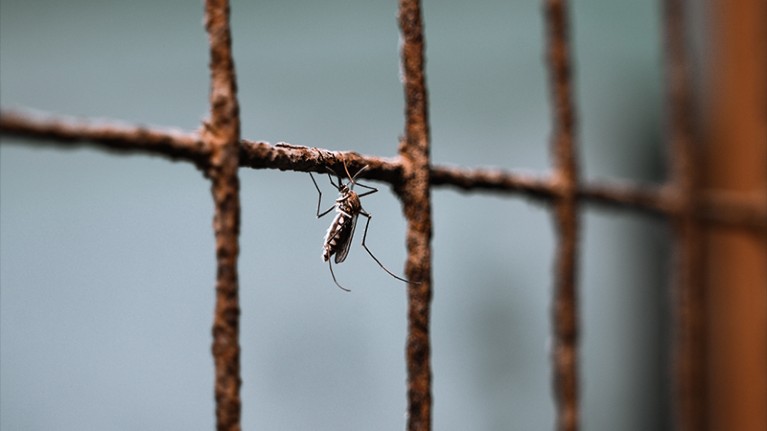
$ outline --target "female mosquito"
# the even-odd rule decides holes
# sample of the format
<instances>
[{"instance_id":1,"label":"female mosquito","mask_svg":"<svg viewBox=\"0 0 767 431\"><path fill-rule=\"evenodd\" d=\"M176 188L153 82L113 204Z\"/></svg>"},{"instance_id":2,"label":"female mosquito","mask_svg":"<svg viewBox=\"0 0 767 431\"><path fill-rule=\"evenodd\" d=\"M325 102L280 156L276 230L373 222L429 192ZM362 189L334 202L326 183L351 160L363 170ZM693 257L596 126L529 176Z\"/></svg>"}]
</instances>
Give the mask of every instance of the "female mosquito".
<instances>
[{"instance_id":1,"label":"female mosquito","mask_svg":"<svg viewBox=\"0 0 767 431\"><path fill-rule=\"evenodd\" d=\"M332 278L336 285L344 291L351 291L337 282L330 259L335 254L335 263L340 264L346 259L350 248L358 216L361 215L367 218L363 235L362 246L377 264L391 276L406 283L410 282L394 274L381 263L373 254L366 245L366 237L372 216L362 208L360 198L377 192L377 189L356 182L356 178L367 169L367 165L363 167L352 177L344 162L344 166L349 182L344 184L339 176L332 169L328 168L329 173L327 174L331 184L340 194L333 206L323 212L320 212L322 193L312 174L310 176L319 195L317 209L317 218L321 218L335 209L336 215L327 231L324 240L322 255L323 260L328 262ZM358 194L352 189L356 185L368 189L365 193ZM339 179L337 184L333 182L330 171Z\"/></svg>"}]
</instances>

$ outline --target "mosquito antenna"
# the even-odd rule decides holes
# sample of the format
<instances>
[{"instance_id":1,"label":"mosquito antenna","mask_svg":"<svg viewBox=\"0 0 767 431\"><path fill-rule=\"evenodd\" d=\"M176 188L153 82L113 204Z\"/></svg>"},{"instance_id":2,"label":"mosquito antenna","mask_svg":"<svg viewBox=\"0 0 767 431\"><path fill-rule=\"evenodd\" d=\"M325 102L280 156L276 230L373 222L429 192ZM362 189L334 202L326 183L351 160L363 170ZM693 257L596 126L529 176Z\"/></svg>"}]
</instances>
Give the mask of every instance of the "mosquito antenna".
<instances>
[{"instance_id":1,"label":"mosquito antenna","mask_svg":"<svg viewBox=\"0 0 767 431\"><path fill-rule=\"evenodd\" d=\"M350 290L346 288L345 288L338 283L334 274L332 266L332 262L331 259L328 259L329 268L330 268L331 275L335 284L342 290L347 291L345 292L350 292Z\"/></svg>"},{"instance_id":2,"label":"mosquito antenna","mask_svg":"<svg viewBox=\"0 0 767 431\"><path fill-rule=\"evenodd\" d=\"M343 163L345 171L350 181L351 187L352 189L355 184L356 186L356 179L361 173L369 168L368 164L364 166L359 170L352 176L349 171L345 161L344 159Z\"/></svg>"},{"instance_id":3,"label":"mosquito antenna","mask_svg":"<svg viewBox=\"0 0 767 431\"><path fill-rule=\"evenodd\" d=\"M343 163L344 169L349 179L351 184L355 184L355 181L359 174L368 168L368 164L364 166L352 176L344 159Z\"/></svg>"},{"instance_id":4,"label":"mosquito antenna","mask_svg":"<svg viewBox=\"0 0 767 431\"><path fill-rule=\"evenodd\" d=\"M344 168L345 171L350 181L350 184L354 185L354 181L356 176L354 177L351 175L348 169L345 159L343 160L342 160Z\"/></svg>"},{"instance_id":5,"label":"mosquito antenna","mask_svg":"<svg viewBox=\"0 0 767 431\"><path fill-rule=\"evenodd\" d=\"M356 182L356 178L363 172L369 168L369 165L365 165L358 171L355 174L351 179L352 184L357 184Z\"/></svg>"}]
</instances>

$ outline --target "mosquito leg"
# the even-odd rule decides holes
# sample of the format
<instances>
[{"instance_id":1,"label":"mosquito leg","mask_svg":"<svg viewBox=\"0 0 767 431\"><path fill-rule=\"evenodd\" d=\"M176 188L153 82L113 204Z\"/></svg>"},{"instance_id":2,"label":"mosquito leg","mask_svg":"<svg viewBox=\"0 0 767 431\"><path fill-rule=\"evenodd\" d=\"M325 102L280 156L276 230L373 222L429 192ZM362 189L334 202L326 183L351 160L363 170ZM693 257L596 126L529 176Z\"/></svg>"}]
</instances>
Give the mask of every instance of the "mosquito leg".
<instances>
[{"instance_id":1,"label":"mosquito leg","mask_svg":"<svg viewBox=\"0 0 767 431\"><path fill-rule=\"evenodd\" d=\"M373 194L379 191L378 190L378 189L359 183L354 183L358 186L368 189L369 191L359 194L358 195L359 198Z\"/></svg>"},{"instance_id":2,"label":"mosquito leg","mask_svg":"<svg viewBox=\"0 0 767 431\"><path fill-rule=\"evenodd\" d=\"M332 207L325 211L321 213L320 211L321 203L321 199L322 193L315 180L311 172L310 173L310 177L315 187L318 192L319 197L318 195L317 214L317 218L320 218L327 214L335 208L335 203Z\"/></svg>"},{"instance_id":3,"label":"mosquito leg","mask_svg":"<svg viewBox=\"0 0 767 431\"><path fill-rule=\"evenodd\" d=\"M364 234L363 232L362 246L378 265L391 276L403 282L408 283L412 283L408 280L398 276L393 273L388 269L375 257L366 244L366 238L368 230L369 224L373 216L364 211L360 211L360 215L366 216L367 220L365 227Z\"/></svg>"},{"instance_id":4,"label":"mosquito leg","mask_svg":"<svg viewBox=\"0 0 767 431\"><path fill-rule=\"evenodd\" d=\"M341 178L330 168L326 166L326 170L328 170L327 174L330 182L333 187L340 191L342 185ZM331 173L336 176L337 180L338 180L338 184L334 183L332 178Z\"/></svg>"},{"instance_id":5,"label":"mosquito leg","mask_svg":"<svg viewBox=\"0 0 767 431\"><path fill-rule=\"evenodd\" d=\"M340 191L340 190L342 186L342 179L333 169L326 165L323 167L326 169L328 177L330 182L333 187ZM333 181L332 176L336 177L338 182L337 184Z\"/></svg>"},{"instance_id":6,"label":"mosquito leg","mask_svg":"<svg viewBox=\"0 0 767 431\"><path fill-rule=\"evenodd\" d=\"M330 208L325 211L321 213L319 211L319 204L318 202L318 207L317 212L318 210L317 217L318 218L320 218L326 215L332 211L335 207L335 205L331 206Z\"/></svg>"},{"instance_id":7,"label":"mosquito leg","mask_svg":"<svg viewBox=\"0 0 767 431\"><path fill-rule=\"evenodd\" d=\"M347 292L350 292L350 290L340 285L337 281L332 268L332 262L330 259L328 260L330 272L334 282L339 288Z\"/></svg>"}]
</instances>

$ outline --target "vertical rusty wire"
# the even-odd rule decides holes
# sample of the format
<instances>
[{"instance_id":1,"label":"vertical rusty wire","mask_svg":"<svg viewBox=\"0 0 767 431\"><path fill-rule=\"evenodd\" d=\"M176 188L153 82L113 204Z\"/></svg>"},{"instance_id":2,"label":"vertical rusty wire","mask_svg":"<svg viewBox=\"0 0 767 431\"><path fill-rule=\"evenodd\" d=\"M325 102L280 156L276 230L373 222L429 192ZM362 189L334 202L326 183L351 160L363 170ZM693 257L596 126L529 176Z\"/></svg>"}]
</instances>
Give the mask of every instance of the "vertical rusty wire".
<instances>
[{"instance_id":1,"label":"vertical rusty wire","mask_svg":"<svg viewBox=\"0 0 767 431\"><path fill-rule=\"evenodd\" d=\"M705 395L703 329L703 291L701 271L701 249L702 243L699 226L695 219L697 174L696 170L697 158L695 154L691 121L691 83L685 45L685 5L683 0L666 0L664 7L667 116L667 131L671 161L671 184L674 192L676 209L671 220L674 232L675 259L673 288L674 325L675 331L673 353L675 429L687 431L704 429Z\"/></svg>"},{"instance_id":2,"label":"vertical rusty wire","mask_svg":"<svg viewBox=\"0 0 767 431\"><path fill-rule=\"evenodd\" d=\"M209 35L210 51L211 88L210 93L211 117L203 131L203 138L210 151L210 166L207 172L212 182L212 193L215 205L214 228L216 243L217 269L216 300L212 332L213 338L212 348L215 370L215 392L217 427L218 431L237 431L241 430L240 369L238 275L237 270L239 225L240 221L239 182L238 176L240 125L229 21L230 10L228 0L207 0L205 5L206 29Z\"/></svg>"},{"instance_id":3,"label":"vertical rusty wire","mask_svg":"<svg viewBox=\"0 0 767 431\"><path fill-rule=\"evenodd\" d=\"M557 185L558 193L555 203L555 224L557 233L553 309L554 344L553 348L554 390L556 401L556 429L573 431L578 429L579 423L578 388L578 317L576 283L577 264L578 216L577 199L578 171L575 147L575 111L573 99L573 86L571 76L571 56L569 46L568 12L566 0L545 0L549 73L553 102L553 127L552 146L555 171L554 180Z\"/></svg>"},{"instance_id":4,"label":"vertical rusty wire","mask_svg":"<svg viewBox=\"0 0 767 431\"><path fill-rule=\"evenodd\" d=\"M701 182L707 187L726 195L748 197L765 209L760 218L765 223L761 231L748 232L706 225L703 232L704 254L701 264L705 271L705 336L706 414L706 426L713 430L767 430L767 44L767 3L763 0L710 0L707 5L709 11L710 29L707 33L706 67L711 73L704 75L704 108L705 140L701 142Z\"/></svg>"},{"instance_id":5,"label":"vertical rusty wire","mask_svg":"<svg viewBox=\"0 0 767 431\"><path fill-rule=\"evenodd\" d=\"M407 223L407 248L408 254L405 272L411 282L408 286L408 332L406 346L408 408L407 413L407 430L412 431L426 431L431 429L431 408L432 404L429 324L432 293L431 262L431 250L432 222L431 218L428 101L425 79L424 41L421 9L419 0L400 0L398 17L401 30L402 48L401 57L404 84L406 125L399 151L403 162L403 180L397 191L401 198Z\"/></svg>"}]
</instances>

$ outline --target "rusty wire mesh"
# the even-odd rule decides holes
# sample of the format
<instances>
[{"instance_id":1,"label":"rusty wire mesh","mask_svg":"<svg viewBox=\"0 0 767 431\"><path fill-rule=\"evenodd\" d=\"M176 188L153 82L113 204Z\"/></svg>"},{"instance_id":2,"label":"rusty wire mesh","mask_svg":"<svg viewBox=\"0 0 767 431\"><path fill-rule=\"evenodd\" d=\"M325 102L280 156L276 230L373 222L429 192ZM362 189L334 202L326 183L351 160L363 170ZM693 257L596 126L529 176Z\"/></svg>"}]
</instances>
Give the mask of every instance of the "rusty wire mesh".
<instances>
[{"instance_id":1,"label":"rusty wire mesh","mask_svg":"<svg viewBox=\"0 0 767 431\"><path fill-rule=\"evenodd\" d=\"M280 143L275 145L241 138L228 0L206 0L205 22L210 44L210 117L197 132L190 133L34 115L4 109L0 118L0 131L6 135L50 140L49 144L65 146L83 143L120 151L158 154L194 164L210 179L215 207L214 221L217 263L216 304L213 322L213 346L217 427L221 430L241 429L239 312L237 263L240 214L238 167L324 173L327 167L342 172L344 163L353 171L369 166L363 177L390 184L403 205L407 226L406 277L415 282L408 285L407 386L407 430L428 430L432 428L432 386L430 320L432 289L432 228L431 187L448 186L464 190L519 195L550 204L557 234L552 314L553 326L552 374L556 404L556 428L563 430L579 429L579 318L577 271L580 208L587 203L642 212L670 219L674 227L676 252L675 295L675 382L676 418L679 429L702 429L704 412L703 317L701 270L701 224L763 232L767 229L767 206L763 200L715 191L700 191L697 180L695 149L691 129L691 82L685 48L684 1L665 1L666 58L671 180L658 186L629 183L586 183L579 178L576 119L567 0L544 0L547 62L552 104L552 174L539 176L495 169L473 169L435 165L430 161L430 132L424 59L425 49L420 0L400 0L398 17L402 40L401 59L405 98L405 130L396 159Z\"/></svg>"}]
</instances>

